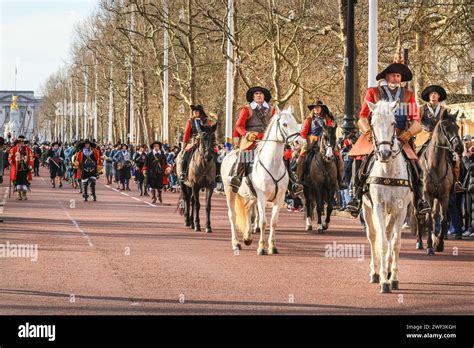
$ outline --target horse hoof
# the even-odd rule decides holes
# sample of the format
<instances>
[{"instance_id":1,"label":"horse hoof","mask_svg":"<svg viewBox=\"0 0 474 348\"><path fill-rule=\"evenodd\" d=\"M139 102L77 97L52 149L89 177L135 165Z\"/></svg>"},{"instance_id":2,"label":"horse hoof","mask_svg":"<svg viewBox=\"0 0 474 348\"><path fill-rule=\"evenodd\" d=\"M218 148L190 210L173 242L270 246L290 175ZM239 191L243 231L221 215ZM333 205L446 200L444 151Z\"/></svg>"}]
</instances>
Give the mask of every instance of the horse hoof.
<instances>
[{"instance_id":1,"label":"horse hoof","mask_svg":"<svg viewBox=\"0 0 474 348\"><path fill-rule=\"evenodd\" d=\"M418 250L422 250L423 248L423 242L417 242L416 245L416 249Z\"/></svg>"},{"instance_id":2,"label":"horse hoof","mask_svg":"<svg viewBox=\"0 0 474 348\"><path fill-rule=\"evenodd\" d=\"M247 239L249 240L244 239L244 243L246 246L250 246L252 243L252 239Z\"/></svg>"},{"instance_id":3,"label":"horse hoof","mask_svg":"<svg viewBox=\"0 0 474 348\"><path fill-rule=\"evenodd\" d=\"M190 229L194 229L195 227L195 226L192 222L189 226Z\"/></svg>"},{"instance_id":4,"label":"horse hoof","mask_svg":"<svg viewBox=\"0 0 474 348\"><path fill-rule=\"evenodd\" d=\"M306 231L312 231L312 226L310 225L308 226L306 226Z\"/></svg>"},{"instance_id":5,"label":"horse hoof","mask_svg":"<svg viewBox=\"0 0 474 348\"><path fill-rule=\"evenodd\" d=\"M237 244L232 246L233 251L243 250L242 249L240 242L239 244Z\"/></svg>"},{"instance_id":6,"label":"horse hoof","mask_svg":"<svg viewBox=\"0 0 474 348\"><path fill-rule=\"evenodd\" d=\"M436 252L443 252L444 250L444 243L438 243L434 245Z\"/></svg>"},{"instance_id":7,"label":"horse hoof","mask_svg":"<svg viewBox=\"0 0 474 348\"><path fill-rule=\"evenodd\" d=\"M275 247L271 248L268 249L268 253L269 255L273 254L277 254L279 253L277 248Z\"/></svg>"},{"instance_id":8,"label":"horse hoof","mask_svg":"<svg viewBox=\"0 0 474 348\"><path fill-rule=\"evenodd\" d=\"M381 288L380 293L389 293L391 292L390 287L391 286L387 283L383 283L382 285L381 283Z\"/></svg>"},{"instance_id":9,"label":"horse hoof","mask_svg":"<svg viewBox=\"0 0 474 348\"><path fill-rule=\"evenodd\" d=\"M426 254L427 256L431 256L435 255L434 249L432 248L427 248L426 250Z\"/></svg>"},{"instance_id":10,"label":"horse hoof","mask_svg":"<svg viewBox=\"0 0 474 348\"><path fill-rule=\"evenodd\" d=\"M370 276L370 283L379 283L380 281L379 274L374 274Z\"/></svg>"},{"instance_id":11,"label":"horse hoof","mask_svg":"<svg viewBox=\"0 0 474 348\"><path fill-rule=\"evenodd\" d=\"M185 224L186 227L190 227L191 225L191 223L187 222Z\"/></svg>"},{"instance_id":12,"label":"horse hoof","mask_svg":"<svg viewBox=\"0 0 474 348\"><path fill-rule=\"evenodd\" d=\"M329 224L324 224L322 225L323 229L323 230L327 230L329 226Z\"/></svg>"},{"instance_id":13,"label":"horse hoof","mask_svg":"<svg viewBox=\"0 0 474 348\"><path fill-rule=\"evenodd\" d=\"M391 276L391 272L388 272L387 277L388 280L390 280Z\"/></svg>"},{"instance_id":14,"label":"horse hoof","mask_svg":"<svg viewBox=\"0 0 474 348\"><path fill-rule=\"evenodd\" d=\"M265 249L258 249L257 253L259 256L266 255L266 253Z\"/></svg>"},{"instance_id":15,"label":"horse hoof","mask_svg":"<svg viewBox=\"0 0 474 348\"><path fill-rule=\"evenodd\" d=\"M318 229L317 232L319 234L324 234L324 230L322 229Z\"/></svg>"},{"instance_id":16,"label":"horse hoof","mask_svg":"<svg viewBox=\"0 0 474 348\"><path fill-rule=\"evenodd\" d=\"M206 233L212 233L212 228L210 227L206 227Z\"/></svg>"},{"instance_id":17,"label":"horse hoof","mask_svg":"<svg viewBox=\"0 0 474 348\"><path fill-rule=\"evenodd\" d=\"M394 280L392 281L391 281L390 285L392 290L399 290L399 284L398 280Z\"/></svg>"},{"instance_id":18,"label":"horse hoof","mask_svg":"<svg viewBox=\"0 0 474 348\"><path fill-rule=\"evenodd\" d=\"M196 231L201 231L201 227L198 225L196 225L194 229Z\"/></svg>"}]
</instances>

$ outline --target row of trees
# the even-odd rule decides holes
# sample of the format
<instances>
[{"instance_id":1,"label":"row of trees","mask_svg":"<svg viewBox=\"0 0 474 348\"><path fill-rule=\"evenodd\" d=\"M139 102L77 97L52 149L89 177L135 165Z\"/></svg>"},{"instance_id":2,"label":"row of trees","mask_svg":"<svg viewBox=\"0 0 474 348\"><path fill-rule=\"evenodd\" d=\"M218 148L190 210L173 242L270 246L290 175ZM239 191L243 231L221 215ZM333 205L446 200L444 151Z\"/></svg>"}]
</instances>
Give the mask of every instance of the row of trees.
<instances>
[{"instance_id":1,"label":"row of trees","mask_svg":"<svg viewBox=\"0 0 474 348\"><path fill-rule=\"evenodd\" d=\"M162 136L163 74L166 68L169 73L169 142L175 142L189 114L189 104L202 104L220 120L219 134L222 140L224 125L225 101L226 42L229 36L234 44L234 115L245 102L245 90L252 85L266 86L272 91L273 102L281 107L294 104L297 118L303 119L307 112L306 105L316 98L324 100L338 118L343 116L344 96L345 7L348 0L234 0L234 35L230 37L227 22L227 0L101 0L91 17L77 27L75 39L71 49L72 61L48 78L43 87L42 126L51 128L51 137L67 140L94 136L95 128L98 140L123 141L127 136L127 105L132 99L136 142L149 142ZM469 46L472 33L469 23L469 0L399 1L379 1L379 69L393 61L398 47L408 48L410 53L409 64L415 75L413 86L418 93L428 83L442 84L451 92L459 92L465 83L457 78L470 72ZM356 60L355 103L357 112L367 86L367 61L368 1L359 1L356 5ZM65 118L56 114L57 103L86 102L95 104L85 110L89 117L84 120L81 112L77 134L75 105ZM165 67L163 60L165 29L169 37L169 64ZM112 115L112 139L108 139L109 111ZM94 127L94 114L98 123Z\"/></svg>"}]
</instances>

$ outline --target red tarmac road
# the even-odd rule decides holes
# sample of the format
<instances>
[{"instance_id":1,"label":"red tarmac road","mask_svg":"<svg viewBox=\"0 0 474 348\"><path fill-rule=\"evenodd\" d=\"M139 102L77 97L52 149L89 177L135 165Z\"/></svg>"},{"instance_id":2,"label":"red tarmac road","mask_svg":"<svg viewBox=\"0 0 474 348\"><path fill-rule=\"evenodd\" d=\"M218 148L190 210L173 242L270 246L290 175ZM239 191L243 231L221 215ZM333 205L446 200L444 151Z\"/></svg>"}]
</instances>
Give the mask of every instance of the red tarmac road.
<instances>
[{"instance_id":1,"label":"red tarmac road","mask_svg":"<svg viewBox=\"0 0 474 348\"><path fill-rule=\"evenodd\" d=\"M258 235L254 235L254 243L234 256L230 241L230 230L224 196L214 194L212 215L214 233L195 232L184 227L183 218L176 212L177 194L164 192L164 202L170 206L152 206L148 197L139 197L135 185L131 185L133 191L122 193L106 186L104 177L98 181L98 202L84 202L80 194L66 183L62 188L51 189L47 172L43 169L40 178L34 178L28 201L17 201L14 195L5 203L0 226L0 244L38 244L38 259L7 257L0 257L0 314L107 314L388 314L472 314L474 310L474 242L449 240L445 244L445 251L433 257L426 257L423 251L415 250L415 239L409 231L404 231L399 275L400 289L389 294L379 294L379 286L368 282L370 253L364 231L355 219L334 217L326 235L316 235L305 231L303 214L282 211L276 237L280 255L257 256ZM363 259L325 257L326 245L352 244L364 246ZM0 201L8 189L5 183L0 189ZM205 225L205 210L202 204L201 225Z\"/></svg>"}]
</instances>

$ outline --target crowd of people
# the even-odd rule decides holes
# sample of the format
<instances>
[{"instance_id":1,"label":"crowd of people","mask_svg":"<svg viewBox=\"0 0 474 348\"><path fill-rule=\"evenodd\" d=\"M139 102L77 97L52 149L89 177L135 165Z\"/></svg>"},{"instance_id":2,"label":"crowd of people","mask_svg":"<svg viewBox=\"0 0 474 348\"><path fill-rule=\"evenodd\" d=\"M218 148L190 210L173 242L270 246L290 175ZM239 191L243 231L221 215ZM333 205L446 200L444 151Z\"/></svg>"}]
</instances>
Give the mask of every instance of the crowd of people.
<instances>
[{"instance_id":1,"label":"crowd of people","mask_svg":"<svg viewBox=\"0 0 474 348\"><path fill-rule=\"evenodd\" d=\"M0 162L0 175L10 165L10 177L20 201L26 199L32 176L38 176L40 166L49 168L52 188L62 188L64 180L80 191L87 202L90 190L93 200L97 200L95 187L97 178L104 173L108 185L115 185L115 189L131 191L131 179L135 182L137 192L142 196L150 196L153 203L163 201L162 190L177 191L180 183L186 183L189 162L203 132L215 132L215 120L208 118L202 105L191 105L191 115L186 123L183 141L179 145L173 146L156 141L150 144L133 144L118 142L114 144L98 144L87 139L68 144L56 142L30 145L24 137L19 136L14 143L6 142L1 137L3 152ZM373 107L378 100L394 102L396 133L392 136L398 138L402 146L408 169L410 186L414 195L412 210L417 214L425 214L431 211L430 205L423 197L422 171L418 160L430 141L435 127L448 112L447 107L441 104L447 97L447 93L441 86L433 85L426 87L421 96L426 103L418 108L413 93L402 84L411 80L412 75L408 67L400 63L393 63L377 76L378 86L369 88L358 121L359 133L341 137L333 144L329 143L330 154L337 173L335 203L340 212L346 210L365 223L360 210L362 196L367 190L367 178L374 161L374 146L380 146L373 137L370 121ZM229 175L229 184L234 192L238 192L243 176L247 176L251 167L248 161L258 142L263 139L265 129L276 112L275 108L269 105L271 95L269 90L259 86L248 89L246 96L248 104L242 107L234 129L234 144L216 144L217 172L214 189L223 192L223 184L220 179L220 164L227 153L238 148L239 153ZM319 144L325 130L337 127L336 120L323 100L308 104L309 114L302 123L300 138L288 144L283 155L290 179L285 199L289 211L303 212L305 176L308 172L308 163L313 159L315 150L320 151ZM449 234L458 239L474 237L472 195L474 191L474 143L470 135L465 135L463 139L464 153L449 161L454 180L450 196L448 217L450 225ZM176 175L176 160L181 152L180 177ZM410 213L405 223L410 224Z\"/></svg>"}]
</instances>

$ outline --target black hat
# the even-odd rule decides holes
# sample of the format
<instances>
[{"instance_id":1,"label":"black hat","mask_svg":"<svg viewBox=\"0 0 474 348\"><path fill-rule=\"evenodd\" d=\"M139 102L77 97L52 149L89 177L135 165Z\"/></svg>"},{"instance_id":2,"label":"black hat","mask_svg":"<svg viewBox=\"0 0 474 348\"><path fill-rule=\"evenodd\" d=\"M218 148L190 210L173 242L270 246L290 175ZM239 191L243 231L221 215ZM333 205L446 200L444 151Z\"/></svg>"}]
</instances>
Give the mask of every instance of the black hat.
<instances>
[{"instance_id":1,"label":"black hat","mask_svg":"<svg viewBox=\"0 0 474 348\"><path fill-rule=\"evenodd\" d=\"M329 115L330 114L329 109L324 103L323 101L319 100L315 101L317 102L311 104L307 106L310 111L314 109L316 106L320 106L322 109L322 110L325 115Z\"/></svg>"},{"instance_id":2,"label":"black hat","mask_svg":"<svg viewBox=\"0 0 474 348\"><path fill-rule=\"evenodd\" d=\"M158 144L160 147L161 150L163 148L163 144L162 143L158 141L155 141L149 145L150 149L153 149L155 144Z\"/></svg>"},{"instance_id":3,"label":"black hat","mask_svg":"<svg viewBox=\"0 0 474 348\"><path fill-rule=\"evenodd\" d=\"M79 150L83 149L85 146L85 144L90 144L91 149L96 147L96 144L90 141L88 140L90 139L85 139L85 140L78 142L77 146L76 144L76 149Z\"/></svg>"},{"instance_id":4,"label":"black hat","mask_svg":"<svg viewBox=\"0 0 474 348\"><path fill-rule=\"evenodd\" d=\"M191 110L194 111L199 111L201 115L202 116L207 117L207 116L204 110L203 106L198 104L199 105L190 105Z\"/></svg>"},{"instance_id":5,"label":"black hat","mask_svg":"<svg viewBox=\"0 0 474 348\"><path fill-rule=\"evenodd\" d=\"M385 79L386 75L390 73L399 73L401 76L401 82L409 81L412 80L413 75L412 74L411 70L404 64L398 63L392 63L376 76L376 80L378 80Z\"/></svg>"},{"instance_id":6,"label":"black hat","mask_svg":"<svg viewBox=\"0 0 474 348\"><path fill-rule=\"evenodd\" d=\"M51 147L54 147L56 145L61 146L61 143L57 141L53 142L51 145Z\"/></svg>"},{"instance_id":7,"label":"black hat","mask_svg":"<svg viewBox=\"0 0 474 348\"><path fill-rule=\"evenodd\" d=\"M269 90L265 88L258 86L254 86L249 89L246 94L246 98L249 103L251 103L253 100L254 93L258 92L262 92L264 94L264 98L267 103L272 99L271 94Z\"/></svg>"},{"instance_id":8,"label":"black hat","mask_svg":"<svg viewBox=\"0 0 474 348\"><path fill-rule=\"evenodd\" d=\"M424 101L430 101L430 97L429 97L432 92L437 92L439 95L439 102L443 101L447 99L447 94L444 88L438 85L431 85L427 87L422 91L421 96Z\"/></svg>"},{"instance_id":9,"label":"black hat","mask_svg":"<svg viewBox=\"0 0 474 348\"><path fill-rule=\"evenodd\" d=\"M17 145L20 141L23 142L25 143L23 144L28 144L29 142L30 141L26 140L24 135L19 135L16 140L15 139L14 145Z\"/></svg>"}]
</instances>

